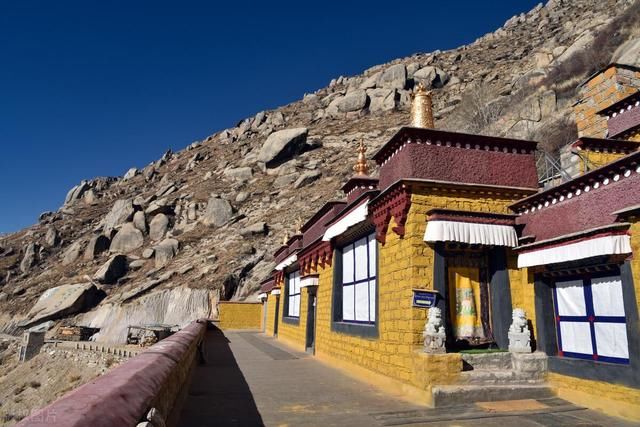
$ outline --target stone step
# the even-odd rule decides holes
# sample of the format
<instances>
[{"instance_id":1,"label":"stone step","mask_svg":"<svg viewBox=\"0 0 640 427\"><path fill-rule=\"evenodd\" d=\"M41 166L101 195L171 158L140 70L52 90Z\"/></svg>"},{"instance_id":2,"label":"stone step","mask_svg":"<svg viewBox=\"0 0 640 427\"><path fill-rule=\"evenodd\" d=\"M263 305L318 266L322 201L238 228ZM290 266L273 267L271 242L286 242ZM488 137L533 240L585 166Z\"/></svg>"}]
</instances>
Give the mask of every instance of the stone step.
<instances>
[{"instance_id":1,"label":"stone step","mask_svg":"<svg viewBox=\"0 0 640 427\"><path fill-rule=\"evenodd\" d=\"M543 374L517 372L513 370L496 370L476 369L471 371L462 371L460 377L461 383L472 385L495 385L508 384L515 385L519 384L523 385L528 384L539 384L543 382Z\"/></svg>"},{"instance_id":2,"label":"stone step","mask_svg":"<svg viewBox=\"0 0 640 427\"><path fill-rule=\"evenodd\" d=\"M461 385L435 386L432 388L433 406L436 407L456 406L476 402L530 399L537 399L554 397L554 392L550 387L540 384L534 385Z\"/></svg>"},{"instance_id":3,"label":"stone step","mask_svg":"<svg viewBox=\"0 0 640 427\"><path fill-rule=\"evenodd\" d=\"M512 369L512 362L511 353L507 352L498 352L494 353L468 354L462 353L461 355L463 362L463 370L465 371L477 369L492 369L499 370Z\"/></svg>"}]
</instances>

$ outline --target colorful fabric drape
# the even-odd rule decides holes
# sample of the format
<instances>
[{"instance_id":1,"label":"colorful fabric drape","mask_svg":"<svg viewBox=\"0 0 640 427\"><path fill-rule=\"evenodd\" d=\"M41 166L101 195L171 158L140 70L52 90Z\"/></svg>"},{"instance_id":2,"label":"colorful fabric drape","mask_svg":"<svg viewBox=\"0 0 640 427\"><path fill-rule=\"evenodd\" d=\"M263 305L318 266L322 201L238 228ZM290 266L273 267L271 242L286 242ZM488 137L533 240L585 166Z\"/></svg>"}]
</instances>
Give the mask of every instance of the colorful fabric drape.
<instances>
[{"instance_id":1,"label":"colorful fabric drape","mask_svg":"<svg viewBox=\"0 0 640 427\"><path fill-rule=\"evenodd\" d=\"M456 339L480 338L484 338L484 332L481 317L481 306L479 268L463 267L449 267L449 300L453 332Z\"/></svg>"}]
</instances>

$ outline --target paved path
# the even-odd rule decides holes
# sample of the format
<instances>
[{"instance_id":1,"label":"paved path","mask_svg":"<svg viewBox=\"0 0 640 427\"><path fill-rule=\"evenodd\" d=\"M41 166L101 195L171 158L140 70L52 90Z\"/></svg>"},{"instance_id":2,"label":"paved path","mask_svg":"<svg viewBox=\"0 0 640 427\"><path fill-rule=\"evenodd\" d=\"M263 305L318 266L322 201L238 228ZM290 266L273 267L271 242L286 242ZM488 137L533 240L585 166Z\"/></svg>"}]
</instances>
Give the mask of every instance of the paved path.
<instances>
[{"instance_id":1,"label":"paved path","mask_svg":"<svg viewBox=\"0 0 640 427\"><path fill-rule=\"evenodd\" d=\"M537 401L518 401L485 408L477 405L463 405L459 407L432 409L425 406L419 406L391 396L369 385L355 380L319 362L309 355L291 350L275 340L253 332L224 332L216 330L207 332L206 342L207 362L196 367L186 401L179 418L180 426L189 427L212 426L364 426L388 426L401 425L424 426L515 426L519 427L540 426L629 426L634 425L577 407L557 398Z\"/></svg>"}]
</instances>

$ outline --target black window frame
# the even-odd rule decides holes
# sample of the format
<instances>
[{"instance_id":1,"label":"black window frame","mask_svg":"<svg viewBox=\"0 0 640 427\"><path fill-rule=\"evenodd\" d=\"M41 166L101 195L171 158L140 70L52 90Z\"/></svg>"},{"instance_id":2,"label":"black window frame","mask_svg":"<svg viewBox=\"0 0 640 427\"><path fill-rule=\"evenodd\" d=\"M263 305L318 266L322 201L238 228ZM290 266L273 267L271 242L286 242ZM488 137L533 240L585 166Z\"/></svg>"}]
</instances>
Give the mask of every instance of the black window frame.
<instances>
[{"instance_id":1,"label":"black window frame","mask_svg":"<svg viewBox=\"0 0 640 427\"><path fill-rule=\"evenodd\" d=\"M298 273L301 280L300 271L297 267L288 271L285 271L284 301L283 308L282 319L284 323L293 324L298 325L300 321L300 317L302 305L302 288L299 289L299 293L291 295L289 294L290 286L290 275ZM291 296L296 296L297 294L299 297L299 312L298 316L293 316L289 315L289 301Z\"/></svg>"},{"instance_id":2,"label":"black window frame","mask_svg":"<svg viewBox=\"0 0 640 427\"><path fill-rule=\"evenodd\" d=\"M622 280L625 314L627 321L627 334L630 359L628 364L610 363L598 360L588 360L558 356L553 290L553 285L555 278L544 272L536 272L534 284L535 290L536 327L537 335L535 344L537 349L545 352L548 357L548 370L554 373L583 379L607 382L640 389L640 322L631 264L628 259L607 272L618 271ZM555 272L567 268L584 267L594 265L607 265L607 261L600 258L592 260L582 260L579 265L567 265L547 266L547 272Z\"/></svg>"},{"instance_id":3,"label":"black window frame","mask_svg":"<svg viewBox=\"0 0 640 427\"><path fill-rule=\"evenodd\" d=\"M333 331L366 338L377 338L379 334L379 257L380 247L375 237L375 233L367 227L366 229L355 234L351 234L347 240L337 242L334 252L333 272L334 274L333 281L332 316L331 329ZM375 276L368 276L366 280L375 279L375 319L373 322L369 321L343 320L343 290L344 286L343 279L343 252L346 247L353 245L359 240L366 237L367 239L367 274L370 274L369 262L369 250L368 246L370 241L375 241ZM363 281L354 281L352 285Z\"/></svg>"}]
</instances>

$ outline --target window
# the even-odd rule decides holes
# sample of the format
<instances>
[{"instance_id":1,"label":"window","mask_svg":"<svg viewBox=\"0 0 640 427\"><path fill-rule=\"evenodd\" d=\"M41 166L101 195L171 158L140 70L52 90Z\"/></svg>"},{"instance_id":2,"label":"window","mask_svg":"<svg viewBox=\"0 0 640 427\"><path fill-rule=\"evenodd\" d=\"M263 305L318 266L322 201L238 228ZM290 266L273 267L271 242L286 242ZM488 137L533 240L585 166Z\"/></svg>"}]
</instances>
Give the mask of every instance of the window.
<instances>
[{"instance_id":1,"label":"window","mask_svg":"<svg viewBox=\"0 0 640 427\"><path fill-rule=\"evenodd\" d=\"M287 296L287 317L300 317L300 296L301 292L300 283L300 273L299 271L300 270L287 274L287 289L288 293Z\"/></svg>"},{"instance_id":2,"label":"window","mask_svg":"<svg viewBox=\"0 0 640 427\"><path fill-rule=\"evenodd\" d=\"M342 249L342 322L375 323L376 317L376 253L377 249L375 235L371 234L345 246Z\"/></svg>"},{"instance_id":3,"label":"window","mask_svg":"<svg viewBox=\"0 0 640 427\"><path fill-rule=\"evenodd\" d=\"M556 282L554 292L556 322L559 356L595 360L613 363L629 364L629 350L627 336L627 328L623 297L622 282L619 274L602 277L586 277Z\"/></svg>"}]
</instances>

